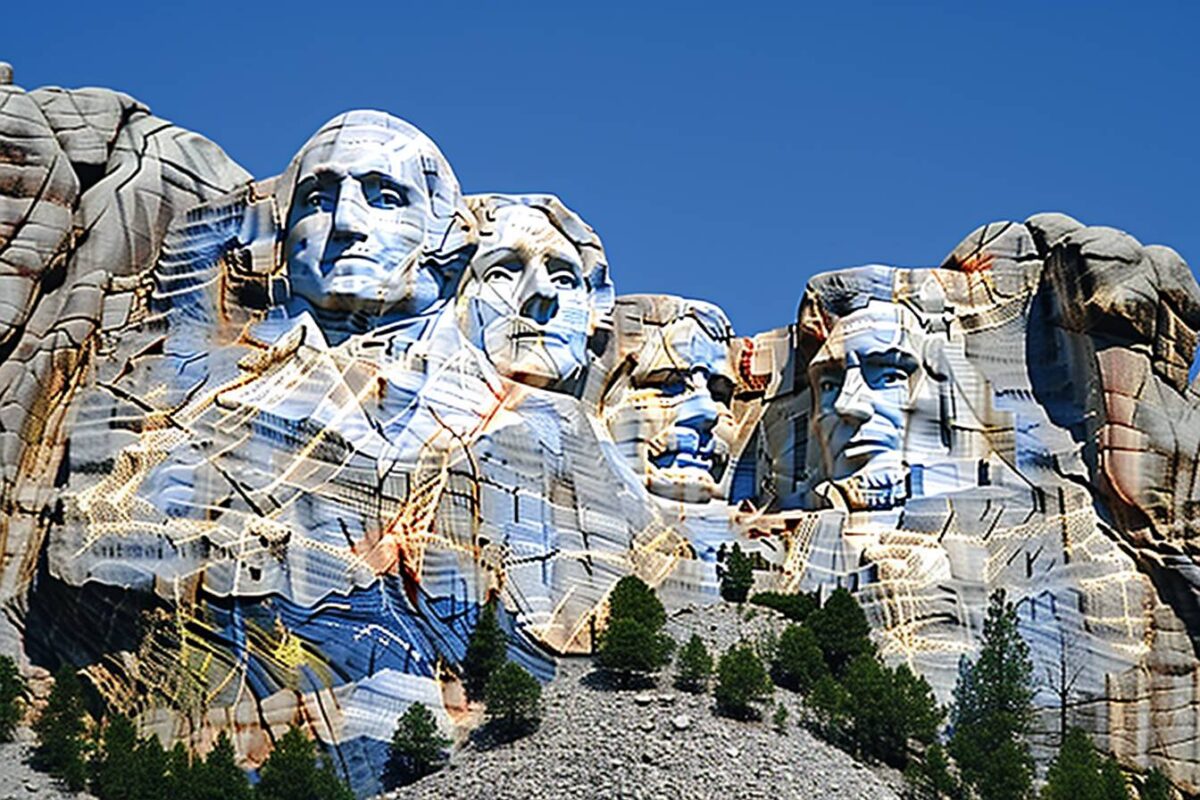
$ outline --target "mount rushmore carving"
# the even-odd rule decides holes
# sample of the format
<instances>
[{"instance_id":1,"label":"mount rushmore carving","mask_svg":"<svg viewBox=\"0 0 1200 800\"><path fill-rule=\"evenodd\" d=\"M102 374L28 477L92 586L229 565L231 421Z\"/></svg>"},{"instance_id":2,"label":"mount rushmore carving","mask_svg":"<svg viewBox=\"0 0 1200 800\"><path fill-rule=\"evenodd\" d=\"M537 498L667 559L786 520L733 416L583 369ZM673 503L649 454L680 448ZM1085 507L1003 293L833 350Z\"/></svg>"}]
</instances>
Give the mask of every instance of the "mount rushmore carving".
<instances>
[{"instance_id":1,"label":"mount rushmore carving","mask_svg":"<svg viewBox=\"0 0 1200 800\"><path fill-rule=\"evenodd\" d=\"M605 596L623 575L638 574L674 606L717 599L717 564L734 541L754 554L758 589L857 592L886 659L911 663L947 700L960 658L976 649L988 592L1003 586L1017 603L1040 674L1067 641L1080 671L1068 714L1128 765L1161 767L1189 791L1200 789L1200 574L1193 544L1200 531L1200 382L1191 379L1200 327L1200 287L1176 252L1054 213L981 226L935 268L856 267L815 276L788 327L738 337L717 305L673 296L621 296L597 232L553 194L463 196L449 161L420 130L382 111L351 111L322 126L277 178L255 180L206 139L173 126L127 96L103 90L22 89L0 85L0 436L5 647L33 670L71 663L109 705L135 714L143 728L203 749L224 729L253 764L291 722L308 726L362 791L381 773L395 719L410 702L427 703L448 727L466 710L456 671L481 603L498 597L513 641L511 656L545 679L560 655L588 652L605 616ZM1051 721L1056 700L1047 689L1037 699Z\"/></svg>"}]
</instances>

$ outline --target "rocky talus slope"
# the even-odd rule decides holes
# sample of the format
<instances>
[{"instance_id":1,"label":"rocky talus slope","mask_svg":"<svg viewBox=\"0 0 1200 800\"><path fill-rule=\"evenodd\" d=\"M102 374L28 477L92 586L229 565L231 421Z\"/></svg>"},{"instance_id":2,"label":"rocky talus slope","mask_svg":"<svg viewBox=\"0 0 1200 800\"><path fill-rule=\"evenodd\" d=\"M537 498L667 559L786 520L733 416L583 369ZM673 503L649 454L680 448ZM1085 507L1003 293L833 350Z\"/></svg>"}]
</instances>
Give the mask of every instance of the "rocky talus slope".
<instances>
[{"instance_id":1,"label":"rocky talus slope","mask_svg":"<svg viewBox=\"0 0 1200 800\"><path fill-rule=\"evenodd\" d=\"M587 660L566 661L557 679L544 690L544 719L538 731L513 743L492 747L469 743L456 750L445 769L410 786L383 795L380 799L437 798L482 798L536 800L555 798L723 798L898 798L903 785L901 777L891 770L863 765L795 725L802 711L798 696L778 689L761 722L744 722L715 716L711 695L693 695L673 689L668 672L661 675L656 688L614 689L607 685ZM667 629L680 643L696 631L715 654L742 637L753 638L782 627L781 617L759 609L750 620L743 620L732 606L720 605L677 613ZM776 733L768 719L776 702L789 709L785 734Z\"/></svg>"}]
</instances>

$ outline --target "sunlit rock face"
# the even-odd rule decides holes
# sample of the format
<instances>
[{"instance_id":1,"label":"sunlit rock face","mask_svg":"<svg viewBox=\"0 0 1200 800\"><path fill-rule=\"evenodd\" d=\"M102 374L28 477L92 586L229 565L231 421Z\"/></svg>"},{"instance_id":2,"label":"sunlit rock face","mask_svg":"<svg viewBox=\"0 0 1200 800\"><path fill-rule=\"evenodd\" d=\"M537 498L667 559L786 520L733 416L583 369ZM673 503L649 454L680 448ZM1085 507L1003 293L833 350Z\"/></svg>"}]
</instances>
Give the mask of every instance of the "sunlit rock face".
<instances>
[{"instance_id":1,"label":"sunlit rock face","mask_svg":"<svg viewBox=\"0 0 1200 800\"><path fill-rule=\"evenodd\" d=\"M672 605L716 600L719 558L735 540L755 555L759 589L856 591L887 659L912 663L947 701L960 658L976 652L988 593L1003 586L1017 602L1040 676L1071 660L1070 719L1131 766L1160 766L1188 791L1200 788L1197 644L1200 634L1200 576L1192 543L1200 523L1200 385L1194 379L1200 288L1177 253L1055 214L975 230L935 268L853 267L812 278L792 325L738 338L717 305L668 295L613 296L622 265L610 267L598 234L552 194L461 196L452 167L428 137L384 112L349 112L324 125L278 177L255 181L208 141L159 120L124 94L1 87L0 141L46 188L0 182L0 409L4 638L30 670L74 663L101 698L162 737L206 750L220 730L231 731L246 765L258 764L287 725L299 722L324 744L361 794L376 790L396 718L413 701L430 705L447 731L468 711L456 674L482 602L496 597L512 636L511 657L548 679L559 656L588 652L605 621L605 598L621 576L639 574ZM1058 733L1055 693L1041 686L1039 746Z\"/></svg>"}]
</instances>

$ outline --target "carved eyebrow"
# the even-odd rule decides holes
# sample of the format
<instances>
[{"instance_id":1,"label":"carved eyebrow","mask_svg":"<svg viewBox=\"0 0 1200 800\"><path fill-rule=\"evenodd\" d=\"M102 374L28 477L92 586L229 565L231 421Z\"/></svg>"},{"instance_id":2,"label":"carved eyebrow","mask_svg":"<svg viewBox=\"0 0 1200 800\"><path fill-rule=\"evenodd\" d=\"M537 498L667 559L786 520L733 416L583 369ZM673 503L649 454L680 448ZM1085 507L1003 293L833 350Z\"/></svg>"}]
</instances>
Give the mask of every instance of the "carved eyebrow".
<instances>
[{"instance_id":1,"label":"carved eyebrow","mask_svg":"<svg viewBox=\"0 0 1200 800\"><path fill-rule=\"evenodd\" d=\"M575 274L581 274L583 268L573 259L556 254L552 254L547 261L547 267L548 271L569 271Z\"/></svg>"},{"instance_id":2,"label":"carved eyebrow","mask_svg":"<svg viewBox=\"0 0 1200 800\"><path fill-rule=\"evenodd\" d=\"M372 168L359 172L352 172L351 174L360 181L371 180L377 180L383 185L402 189L405 185L392 175L377 169Z\"/></svg>"},{"instance_id":3,"label":"carved eyebrow","mask_svg":"<svg viewBox=\"0 0 1200 800\"><path fill-rule=\"evenodd\" d=\"M335 181L340 180L345 172L331 165L318 165L303 175L296 185L299 186L316 181L318 182Z\"/></svg>"},{"instance_id":4,"label":"carved eyebrow","mask_svg":"<svg viewBox=\"0 0 1200 800\"><path fill-rule=\"evenodd\" d=\"M500 246L493 249L487 250L480 254L480 259L497 260L502 261L509 260L523 262L523 256L516 250L508 246Z\"/></svg>"}]
</instances>

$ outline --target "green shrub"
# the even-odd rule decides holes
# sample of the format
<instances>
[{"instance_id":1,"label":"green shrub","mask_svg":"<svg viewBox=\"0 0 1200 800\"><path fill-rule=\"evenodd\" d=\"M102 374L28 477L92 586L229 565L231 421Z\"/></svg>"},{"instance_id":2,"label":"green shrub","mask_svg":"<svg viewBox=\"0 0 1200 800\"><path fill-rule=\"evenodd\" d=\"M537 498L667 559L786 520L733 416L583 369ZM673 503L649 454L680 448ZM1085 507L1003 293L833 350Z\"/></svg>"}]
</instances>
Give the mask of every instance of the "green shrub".
<instances>
[{"instance_id":1,"label":"green shrub","mask_svg":"<svg viewBox=\"0 0 1200 800\"><path fill-rule=\"evenodd\" d=\"M750 718L759 715L753 705L770 697L774 688L760 658L751 646L745 643L732 646L720 659L717 670L717 684L714 693L718 708L723 714L737 718Z\"/></svg>"},{"instance_id":2,"label":"green shrub","mask_svg":"<svg viewBox=\"0 0 1200 800\"><path fill-rule=\"evenodd\" d=\"M805 625L789 624L783 631L775 644L771 670L772 677L777 684L788 689L807 693L821 677L828 673L823 654L811 629Z\"/></svg>"},{"instance_id":3,"label":"green shrub","mask_svg":"<svg viewBox=\"0 0 1200 800\"><path fill-rule=\"evenodd\" d=\"M12 740L15 730L23 715L23 703L26 692L26 686L15 661L7 655L0 655L0 742L8 742Z\"/></svg>"},{"instance_id":4,"label":"green shrub","mask_svg":"<svg viewBox=\"0 0 1200 800\"><path fill-rule=\"evenodd\" d=\"M705 692L713 666L712 658L703 641L697 634L693 634L680 652L677 661L677 669L675 682L677 687L686 691L697 693Z\"/></svg>"},{"instance_id":5,"label":"green shrub","mask_svg":"<svg viewBox=\"0 0 1200 800\"><path fill-rule=\"evenodd\" d=\"M446 749L452 742L440 735L435 717L428 707L420 703L412 703L398 721L391 744L389 771L394 779L402 783L410 783L441 768L446 758Z\"/></svg>"},{"instance_id":6,"label":"green shrub","mask_svg":"<svg viewBox=\"0 0 1200 800\"><path fill-rule=\"evenodd\" d=\"M778 703L772 718L772 728L780 735L786 734L788 714L786 707L782 703Z\"/></svg>"},{"instance_id":7,"label":"green shrub","mask_svg":"<svg viewBox=\"0 0 1200 800\"><path fill-rule=\"evenodd\" d=\"M531 674L515 662L507 662L493 673L486 690L486 715L494 731L503 738L515 737L531 731L541 722L541 686Z\"/></svg>"},{"instance_id":8,"label":"green shrub","mask_svg":"<svg viewBox=\"0 0 1200 800\"><path fill-rule=\"evenodd\" d=\"M259 771L260 780L255 790L256 800L355 800L353 792L337 776L330 765L323 760L318 764L315 745L299 728L292 726L276 743L275 748Z\"/></svg>"},{"instance_id":9,"label":"green shrub","mask_svg":"<svg viewBox=\"0 0 1200 800\"><path fill-rule=\"evenodd\" d=\"M507 661L507 637L498 621L496 604L494 600L483 607L468 643L463 662L463 672L464 686L468 699L473 700L483 699L490 676Z\"/></svg>"},{"instance_id":10,"label":"green shrub","mask_svg":"<svg viewBox=\"0 0 1200 800\"><path fill-rule=\"evenodd\" d=\"M799 623L805 622L811 614L820 607L816 595L811 593L786 594L777 592L760 592L750 598L750 603L775 610L791 621Z\"/></svg>"},{"instance_id":11,"label":"green shrub","mask_svg":"<svg viewBox=\"0 0 1200 800\"><path fill-rule=\"evenodd\" d=\"M38 739L32 761L34 766L63 781L69 789L78 791L84 788L87 780L87 771L84 754L85 711L82 696L82 688L74 670L64 665L55 674L55 681L46 705L33 727Z\"/></svg>"},{"instance_id":12,"label":"green shrub","mask_svg":"<svg viewBox=\"0 0 1200 800\"><path fill-rule=\"evenodd\" d=\"M749 557L744 554L739 544L735 542L726 557L724 566L720 570L720 594L726 601L740 604L745 602L750 591L754 585L753 563Z\"/></svg>"}]
</instances>

